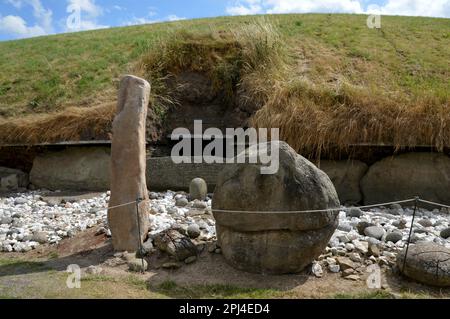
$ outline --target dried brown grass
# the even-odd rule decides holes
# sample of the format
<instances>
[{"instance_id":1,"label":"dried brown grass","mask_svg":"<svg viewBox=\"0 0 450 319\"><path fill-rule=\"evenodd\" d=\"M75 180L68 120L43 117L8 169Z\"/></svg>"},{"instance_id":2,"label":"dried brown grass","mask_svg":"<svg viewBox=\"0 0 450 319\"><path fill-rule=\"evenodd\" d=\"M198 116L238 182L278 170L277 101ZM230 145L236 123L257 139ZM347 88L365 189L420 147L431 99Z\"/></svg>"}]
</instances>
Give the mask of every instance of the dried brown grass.
<instances>
[{"instance_id":1,"label":"dried brown grass","mask_svg":"<svg viewBox=\"0 0 450 319\"><path fill-rule=\"evenodd\" d=\"M115 111L115 103L111 102L92 107L72 107L56 113L30 116L13 120L4 120L0 122L0 141L4 144L27 144L46 143L64 141L77 141L81 139L85 136L106 136L110 130Z\"/></svg>"}]
</instances>

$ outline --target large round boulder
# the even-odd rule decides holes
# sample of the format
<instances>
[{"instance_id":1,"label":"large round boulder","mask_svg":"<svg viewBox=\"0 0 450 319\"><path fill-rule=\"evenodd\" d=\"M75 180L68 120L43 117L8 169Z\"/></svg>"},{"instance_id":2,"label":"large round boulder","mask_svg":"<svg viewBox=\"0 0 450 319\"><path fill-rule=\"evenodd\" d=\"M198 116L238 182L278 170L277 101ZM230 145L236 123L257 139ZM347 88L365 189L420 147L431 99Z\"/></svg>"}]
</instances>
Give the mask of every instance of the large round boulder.
<instances>
[{"instance_id":1,"label":"large round boulder","mask_svg":"<svg viewBox=\"0 0 450 319\"><path fill-rule=\"evenodd\" d=\"M234 267L251 272L264 273L295 273L301 271L322 253L338 224L338 211L328 209L340 207L337 193L329 177L310 162L298 154L286 143L277 141L252 146L246 152L246 156L251 157L259 151L266 155L267 149L279 148L279 170L274 174L263 174L261 170L264 164L228 164L219 175L213 198L212 208L216 222L217 237L225 259ZM309 212L312 210L327 210L323 212ZM310 211L300 213L294 211Z\"/></svg>"},{"instance_id":2,"label":"large round boulder","mask_svg":"<svg viewBox=\"0 0 450 319\"><path fill-rule=\"evenodd\" d=\"M329 176L335 187L341 203L356 205L362 201L362 194L360 188L360 182L368 169L367 164L356 160L348 161L344 160L340 161L334 161L324 160L320 162L320 169L324 171Z\"/></svg>"},{"instance_id":3,"label":"large round boulder","mask_svg":"<svg viewBox=\"0 0 450 319\"><path fill-rule=\"evenodd\" d=\"M371 166L361 182L361 187L363 194L365 204L371 204L408 199L418 196L423 199L445 204L450 204L450 163L450 157L443 154L435 153L408 153L397 156L385 158Z\"/></svg>"},{"instance_id":4,"label":"large round boulder","mask_svg":"<svg viewBox=\"0 0 450 319\"><path fill-rule=\"evenodd\" d=\"M420 242L409 247L407 257L405 262L406 247L397 257L397 264L401 272L406 276L417 281L431 286L450 287L450 249L438 244L430 242Z\"/></svg>"}]
</instances>

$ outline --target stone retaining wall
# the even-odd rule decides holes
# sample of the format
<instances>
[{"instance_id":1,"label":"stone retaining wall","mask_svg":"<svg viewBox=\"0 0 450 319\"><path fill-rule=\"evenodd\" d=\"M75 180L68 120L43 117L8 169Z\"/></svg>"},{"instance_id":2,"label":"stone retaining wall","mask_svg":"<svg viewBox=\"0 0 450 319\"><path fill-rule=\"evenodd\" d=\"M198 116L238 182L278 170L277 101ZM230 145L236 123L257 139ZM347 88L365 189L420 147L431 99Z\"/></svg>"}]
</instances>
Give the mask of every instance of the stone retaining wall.
<instances>
[{"instance_id":1,"label":"stone retaining wall","mask_svg":"<svg viewBox=\"0 0 450 319\"><path fill-rule=\"evenodd\" d=\"M411 198L417 195L424 199L446 204L450 204L450 157L446 155L437 153L407 153L400 155L385 158L369 167L365 163L358 161L321 161L320 168L329 175L335 186L342 203L353 204L359 203L370 204ZM54 190L77 190L100 191L109 189L109 147L79 147L57 152L45 153L36 157L30 176L30 182L36 187ZM209 192L213 192L218 174L226 164L174 164L168 156L147 159L147 185L152 190L187 190L191 180L196 177L200 177L206 180Z\"/></svg>"}]
</instances>

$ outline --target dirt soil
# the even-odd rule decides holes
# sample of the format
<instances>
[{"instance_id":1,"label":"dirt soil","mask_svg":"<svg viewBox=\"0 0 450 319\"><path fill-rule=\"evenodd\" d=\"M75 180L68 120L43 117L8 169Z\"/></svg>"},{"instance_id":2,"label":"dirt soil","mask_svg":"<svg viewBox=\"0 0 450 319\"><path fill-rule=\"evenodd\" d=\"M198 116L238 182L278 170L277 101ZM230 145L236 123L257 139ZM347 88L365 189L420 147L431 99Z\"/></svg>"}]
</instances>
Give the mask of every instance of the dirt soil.
<instances>
[{"instance_id":1,"label":"dirt soil","mask_svg":"<svg viewBox=\"0 0 450 319\"><path fill-rule=\"evenodd\" d=\"M75 237L64 240L55 246L44 245L35 250L23 254L13 253L0 253L0 298L177 298L220 298L224 297L255 298L370 298L378 297L387 298L415 298L419 297L450 298L450 289L438 289L423 286L402 278L389 269L382 269L382 289L378 291L367 288L366 281L368 274L362 275L360 281L353 281L342 278L339 274L325 273L322 278L316 278L307 271L294 275L271 275L251 274L234 269L226 263L222 255L209 253L206 248L195 263L173 270L162 269L161 265L169 260L167 256L155 254L148 258L149 270L144 274L129 272L125 260L115 256L110 240L103 235L96 236L94 228L79 234ZM67 267L77 263L82 269L81 289L68 289L66 283L68 276ZM92 265L101 267L102 271L100 275L87 275L85 269Z\"/></svg>"}]
</instances>

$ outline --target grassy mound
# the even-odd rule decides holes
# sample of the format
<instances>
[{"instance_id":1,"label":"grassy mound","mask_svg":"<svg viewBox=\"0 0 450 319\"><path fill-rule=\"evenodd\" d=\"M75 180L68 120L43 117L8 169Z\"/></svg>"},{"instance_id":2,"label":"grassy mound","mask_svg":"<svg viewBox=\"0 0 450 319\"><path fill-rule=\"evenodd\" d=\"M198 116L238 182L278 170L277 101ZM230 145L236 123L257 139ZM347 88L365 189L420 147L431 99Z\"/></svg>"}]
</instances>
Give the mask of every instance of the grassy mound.
<instances>
[{"instance_id":1,"label":"grassy mound","mask_svg":"<svg viewBox=\"0 0 450 319\"><path fill-rule=\"evenodd\" d=\"M86 130L101 134L108 133L113 115L118 78L124 73L133 73L147 78L152 83L151 116L154 125L161 124L166 113L178 102L176 77L181 72L188 70L205 74L212 80L214 90L221 91L229 106L254 110L250 123L257 127L280 127L282 138L303 154L314 156L344 150L353 144L363 143L393 145L398 148L422 145L432 146L442 151L450 142L450 19L399 17L383 17L381 30L368 29L364 15L338 15L310 14L255 17L232 17L197 20L95 31L0 43L0 54L7 58L0 61L3 72L0 77L0 141L28 143L79 139Z\"/></svg>"}]
</instances>

